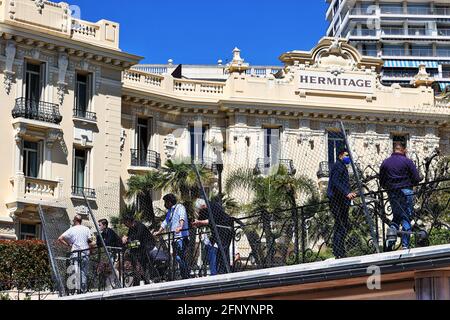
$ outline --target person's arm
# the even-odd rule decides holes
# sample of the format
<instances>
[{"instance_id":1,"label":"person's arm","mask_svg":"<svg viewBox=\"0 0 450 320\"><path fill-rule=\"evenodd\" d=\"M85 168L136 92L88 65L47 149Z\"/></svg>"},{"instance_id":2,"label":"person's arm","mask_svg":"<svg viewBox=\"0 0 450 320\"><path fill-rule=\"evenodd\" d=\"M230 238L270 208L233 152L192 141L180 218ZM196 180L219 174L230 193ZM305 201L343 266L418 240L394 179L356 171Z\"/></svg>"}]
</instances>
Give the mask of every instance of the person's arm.
<instances>
[{"instance_id":1,"label":"person's arm","mask_svg":"<svg viewBox=\"0 0 450 320\"><path fill-rule=\"evenodd\" d=\"M58 242L64 245L64 246L71 247L71 245L67 239L69 238L70 234L70 229L65 232L58 238Z\"/></svg>"},{"instance_id":2,"label":"person's arm","mask_svg":"<svg viewBox=\"0 0 450 320\"><path fill-rule=\"evenodd\" d=\"M64 236L65 235L61 235L58 239L58 242L68 247L72 247L71 246L67 241Z\"/></svg>"},{"instance_id":3,"label":"person's arm","mask_svg":"<svg viewBox=\"0 0 450 320\"><path fill-rule=\"evenodd\" d=\"M202 227L210 225L209 224L209 220L195 220L192 224L193 226L198 228Z\"/></svg>"},{"instance_id":4,"label":"person's arm","mask_svg":"<svg viewBox=\"0 0 450 320\"><path fill-rule=\"evenodd\" d=\"M184 223L188 221L188 219L185 207L183 206L178 206L177 211L178 215L175 216L179 217L179 220L178 227L176 230L177 233L182 232L180 231L184 230Z\"/></svg>"},{"instance_id":5,"label":"person's arm","mask_svg":"<svg viewBox=\"0 0 450 320\"><path fill-rule=\"evenodd\" d=\"M349 182L346 182L344 177L345 177L346 172L345 174L344 170L348 170L344 167L340 166L335 166L333 176L329 179L333 179L334 185L337 190L344 196L347 197L351 195L351 191L348 187Z\"/></svg>"},{"instance_id":6,"label":"person's arm","mask_svg":"<svg viewBox=\"0 0 450 320\"><path fill-rule=\"evenodd\" d=\"M412 160L410 160L409 165L409 170L410 168L412 182L414 186L418 185L423 179L420 175L420 174L416 166Z\"/></svg>"}]
</instances>

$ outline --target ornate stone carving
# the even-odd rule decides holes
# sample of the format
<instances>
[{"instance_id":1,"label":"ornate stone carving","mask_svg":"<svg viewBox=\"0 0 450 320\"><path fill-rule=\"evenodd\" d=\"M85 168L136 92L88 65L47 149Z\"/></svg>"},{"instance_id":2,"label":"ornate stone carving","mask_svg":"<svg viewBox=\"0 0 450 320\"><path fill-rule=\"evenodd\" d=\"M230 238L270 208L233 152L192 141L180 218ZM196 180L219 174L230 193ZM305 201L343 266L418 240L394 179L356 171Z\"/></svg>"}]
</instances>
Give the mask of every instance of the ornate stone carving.
<instances>
[{"instance_id":1,"label":"ornate stone carving","mask_svg":"<svg viewBox=\"0 0 450 320\"><path fill-rule=\"evenodd\" d=\"M4 75L4 83L6 92L9 96L10 93L15 74L13 70L13 67L16 54L16 46L15 42L11 41L8 41L5 49L6 59Z\"/></svg>"},{"instance_id":2,"label":"ornate stone carving","mask_svg":"<svg viewBox=\"0 0 450 320\"><path fill-rule=\"evenodd\" d=\"M170 134L164 138L163 144L164 152L168 160L171 160L175 155L177 148L177 142L175 136L176 135Z\"/></svg>"},{"instance_id":3,"label":"ornate stone carving","mask_svg":"<svg viewBox=\"0 0 450 320\"><path fill-rule=\"evenodd\" d=\"M36 6L39 13L42 14L42 9L43 11L45 1L43 0L31 0L34 1Z\"/></svg>"},{"instance_id":4,"label":"ornate stone carving","mask_svg":"<svg viewBox=\"0 0 450 320\"><path fill-rule=\"evenodd\" d=\"M10 19L14 20L15 18L16 9L15 2L14 0L11 0L9 4L9 9L8 11Z\"/></svg>"},{"instance_id":5,"label":"ornate stone carving","mask_svg":"<svg viewBox=\"0 0 450 320\"><path fill-rule=\"evenodd\" d=\"M16 123L14 126L15 134L15 140L17 144L21 143L24 135L26 134L27 130L26 126L25 125L20 123Z\"/></svg>"},{"instance_id":6,"label":"ornate stone carving","mask_svg":"<svg viewBox=\"0 0 450 320\"><path fill-rule=\"evenodd\" d=\"M62 105L64 101L64 97L67 86L65 79L69 62L68 56L65 54L61 54L59 55L58 64L58 73L57 92L58 96L59 104Z\"/></svg>"}]
</instances>

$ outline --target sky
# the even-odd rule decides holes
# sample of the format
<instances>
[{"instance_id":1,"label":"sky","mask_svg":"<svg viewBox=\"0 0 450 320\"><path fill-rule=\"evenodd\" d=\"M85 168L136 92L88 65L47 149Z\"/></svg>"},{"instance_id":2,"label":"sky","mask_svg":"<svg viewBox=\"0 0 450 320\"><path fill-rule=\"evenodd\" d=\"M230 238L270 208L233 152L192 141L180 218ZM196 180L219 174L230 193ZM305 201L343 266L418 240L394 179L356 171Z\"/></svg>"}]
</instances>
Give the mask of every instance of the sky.
<instances>
[{"instance_id":1,"label":"sky","mask_svg":"<svg viewBox=\"0 0 450 320\"><path fill-rule=\"evenodd\" d=\"M126 0L68 0L69 4L79 6L81 19L93 22L104 19L120 23L120 48L124 51L145 57L142 63L165 64L169 59L173 59L175 64L216 64L220 58L225 63L232 59L232 52L235 47L241 48L241 56L252 65L280 65L279 57L282 53L293 50L311 50L325 34L328 25L325 16L327 5L325 0L229 0L225 1L211 0Z\"/></svg>"}]
</instances>

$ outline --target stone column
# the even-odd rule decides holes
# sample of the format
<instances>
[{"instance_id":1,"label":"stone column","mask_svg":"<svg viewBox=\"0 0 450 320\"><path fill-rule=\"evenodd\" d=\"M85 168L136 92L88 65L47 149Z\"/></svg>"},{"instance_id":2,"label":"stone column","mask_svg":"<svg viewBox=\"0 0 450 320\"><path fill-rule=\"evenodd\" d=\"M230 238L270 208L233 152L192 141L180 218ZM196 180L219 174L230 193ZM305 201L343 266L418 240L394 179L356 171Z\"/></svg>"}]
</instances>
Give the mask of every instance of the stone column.
<instances>
[{"instance_id":1,"label":"stone column","mask_svg":"<svg viewBox=\"0 0 450 320\"><path fill-rule=\"evenodd\" d=\"M415 277L415 288L417 300L450 300L450 268L443 269L437 270L416 272Z\"/></svg>"}]
</instances>

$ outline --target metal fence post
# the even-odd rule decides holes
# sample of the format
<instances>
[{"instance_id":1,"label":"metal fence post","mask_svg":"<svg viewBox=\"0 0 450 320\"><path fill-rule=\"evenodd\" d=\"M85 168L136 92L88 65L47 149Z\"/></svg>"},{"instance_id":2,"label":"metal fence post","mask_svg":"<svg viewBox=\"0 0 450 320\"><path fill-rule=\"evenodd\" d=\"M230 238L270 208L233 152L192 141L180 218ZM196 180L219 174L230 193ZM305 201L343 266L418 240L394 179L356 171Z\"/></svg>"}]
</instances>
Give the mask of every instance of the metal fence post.
<instances>
[{"instance_id":1,"label":"metal fence post","mask_svg":"<svg viewBox=\"0 0 450 320\"><path fill-rule=\"evenodd\" d=\"M350 148L345 129L344 125L342 121L340 121L341 130L343 135L347 150L351 159L351 163L353 171L355 175L358 186L359 192L367 222L369 226L372 240L376 249L377 253L380 253L380 247L379 249L378 239L375 233L373 222L370 217L367 204L358 170L355 164L352 151Z\"/></svg>"}]
</instances>

